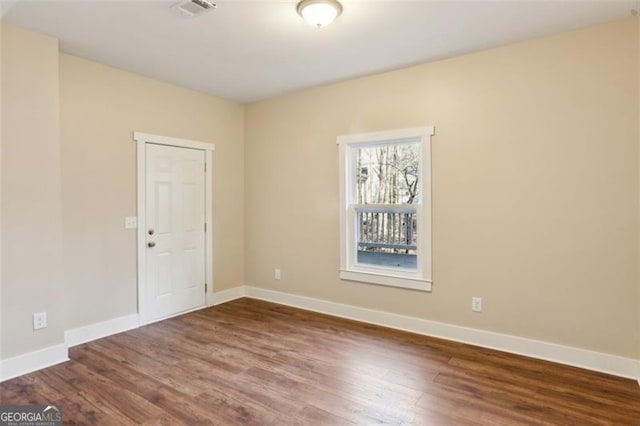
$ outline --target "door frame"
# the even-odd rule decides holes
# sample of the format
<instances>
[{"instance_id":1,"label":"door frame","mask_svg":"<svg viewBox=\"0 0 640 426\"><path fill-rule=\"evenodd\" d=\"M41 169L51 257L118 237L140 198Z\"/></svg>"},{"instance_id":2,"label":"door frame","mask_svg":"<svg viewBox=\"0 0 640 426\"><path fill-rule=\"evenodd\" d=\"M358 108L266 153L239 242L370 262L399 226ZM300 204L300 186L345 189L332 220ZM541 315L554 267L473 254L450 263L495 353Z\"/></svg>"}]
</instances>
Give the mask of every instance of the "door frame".
<instances>
[{"instance_id":1,"label":"door frame","mask_svg":"<svg viewBox=\"0 0 640 426\"><path fill-rule=\"evenodd\" d=\"M147 288L146 275L147 275L146 254L146 166L147 144L153 144L201 150L205 153L205 267L205 307L210 306L211 295L213 294L213 211L213 152L215 148L214 144L192 140L148 134L137 131L133 133L133 138L137 145L137 279L139 324L144 325L158 320L149 320L145 297ZM194 310L203 308L199 307Z\"/></svg>"}]
</instances>

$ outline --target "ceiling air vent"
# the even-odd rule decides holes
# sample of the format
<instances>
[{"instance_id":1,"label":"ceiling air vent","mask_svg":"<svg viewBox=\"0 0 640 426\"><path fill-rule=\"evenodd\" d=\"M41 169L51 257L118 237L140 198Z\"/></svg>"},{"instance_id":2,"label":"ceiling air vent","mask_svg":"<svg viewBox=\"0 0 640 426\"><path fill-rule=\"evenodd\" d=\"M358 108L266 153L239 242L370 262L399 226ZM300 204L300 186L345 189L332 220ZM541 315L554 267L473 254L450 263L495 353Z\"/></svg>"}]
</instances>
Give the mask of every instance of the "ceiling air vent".
<instances>
[{"instance_id":1,"label":"ceiling air vent","mask_svg":"<svg viewBox=\"0 0 640 426\"><path fill-rule=\"evenodd\" d=\"M197 16L213 9L218 8L216 4L210 1L206 0L191 0L187 1L183 1L173 6L173 8L177 10L190 17Z\"/></svg>"}]
</instances>

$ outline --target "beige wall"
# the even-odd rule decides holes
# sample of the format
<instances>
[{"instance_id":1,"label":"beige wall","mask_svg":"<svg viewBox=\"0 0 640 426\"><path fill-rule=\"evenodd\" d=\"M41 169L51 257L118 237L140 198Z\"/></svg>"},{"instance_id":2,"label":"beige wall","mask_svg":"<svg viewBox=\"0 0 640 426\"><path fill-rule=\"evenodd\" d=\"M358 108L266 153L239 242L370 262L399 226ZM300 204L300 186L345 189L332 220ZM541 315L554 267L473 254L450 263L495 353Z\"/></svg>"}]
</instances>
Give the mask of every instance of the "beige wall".
<instances>
[{"instance_id":1,"label":"beige wall","mask_svg":"<svg viewBox=\"0 0 640 426\"><path fill-rule=\"evenodd\" d=\"M133 130L215 143L214 166L214 287L216 291L244 284L244 106L59 53L57 40L3 24L2 29L2 243L1 332L0 339L2 359L64 342L64 331L137 312L135 230L124 230L124 217L136 215L136 148L132 138ZM32 313L41 311L48 312L48 328L38 331L32 331Z\"/></svg>"},{"instance_id":2,"label":"beige wall","mask_svg":"<svg viewBox=\"0 0 640 426\"><path fill-rule=\"evenodd\" d=\"M3 24L2 29L2 202L2 256L1 357L5 358L63 342L65 307L63 302L65 293L62 274L62 219L60 165L60 146L58 64L58 45L56 40ZM32 313L48 311L48 328L37 331L32 331Z\"/></svg>"},{"instance_id":3,"label":"beige wall","mask_svg":"<svg viewBox=\"0 0 640 426\"><path fill-rule=\"evenodd\" d=\"M2 106L3 102L2 93L3 93L2 86L3 86L2 81L3 76L2 71L2 65L3 25L1 20L0 23L0 309L2 309L3 301L2 295L3 293L3 282L2 278L3 274L2 263L2 209L3 211L2 202L2 157L3 125L2 127L3 119L2 113L3 109ZM0 310L0 359L2 359L3 343L2 345L3 326L2 313Z\"/></svg>"},{"instance_id":4,"label":"beige wall","mask_svg":"<svg viewBox=\"0 0 640 426\"><path fill-rule=\"evenodd\" d=\"M638 277L637 302L638 324L636 339L638 350L637 357L640 361L640 247L638 251L638 266L639 270ZM640 103L640 16L636 14L637 40L637 56L638 64L637 62L638 90L638 99ZM640 147L640 108L638 108L638 146ZM639 384L640 382L640 362L637 368L637 373ZM640 180L640 148L638 151L639 157L638 159L639 163L639 171L638 176ZM639 248L640 246L640 227L638 229L639 234L638 239ZM640 214L640 195L639 198L639 208L638 213ZM638 220L640 224L640 216ZM639 187L640 189L640 182Z\"/></svg>"},{"instance_id":5,"label":"beige wall","mask_svg":"<svg viewBox=\"0 0 640 426\"><path fill-rule=\"evenodd\" d=\"M64 54L60 54L60 71L62 140L62 195L64 234L65 281L67 285L68 327L72 328L137 312L136 261L136 231L124 229L124 217L136 215L136 148L131 132L137 131L215 143L214 164L214 287L216 291L244 284L244 133L244 106Z\"/></svg>"},{"instance_id":6,"label":"beige wall","mask_svg":"<svg viewBox=\"0 0 640 426\"><path fill-rule=\"evenodd\" d=\"M2 359L62 342L64 330L136 312L135 232L123 229L124 216L135 215L135 145L130 136L134 130L216 143L214 180L215 290L246 284L429 319L640 358L639 202L640 186L639 36L637 18L302 92L244 106L59 53L56 40L2 24L1 293ZM423 293L338 280L337 135L424 125L436 125L433 150L433 293ZM43 310L49 313L48 329L31 331L31 314ZM470 313L470 296L484 296L484 313ZM282 281L272 280L276 266L284 271Z\"/></svg>"},{"instance_id":7,"label":"beige wall","mask_svg":"<svg viewBox=\"0 0 640 426\"><path fill-rule=\"evenodd\" d=\"M600 26L302 92L249 105L246 111L246 284L439 321L631 357L639 357L638 340L638 42L635 18ZM335 139L337 135L435 124L433 147L433 293L425 293L338 280L338 155ZM484 313L475 314L470 311L470 297L484 297ZM282 281L273 280L273 268L282 268Z\"/></svg>"}]
</instances>

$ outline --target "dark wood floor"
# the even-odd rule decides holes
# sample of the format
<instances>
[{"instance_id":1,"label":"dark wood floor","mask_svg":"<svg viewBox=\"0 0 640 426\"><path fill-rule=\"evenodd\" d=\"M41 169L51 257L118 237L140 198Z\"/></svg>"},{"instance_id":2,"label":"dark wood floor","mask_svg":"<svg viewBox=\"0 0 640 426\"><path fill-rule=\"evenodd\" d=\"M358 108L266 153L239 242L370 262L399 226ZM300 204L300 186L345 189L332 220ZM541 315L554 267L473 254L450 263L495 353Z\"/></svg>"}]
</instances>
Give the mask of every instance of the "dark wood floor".
<instances>
[{"instance_id":1,"label":"dark wood floor","mask_svg":"<svg viewBox=\"0 0 640 426\"><path fill-rule=\"evenodd\" d=\"M477 425L548 424L560 425L627 424L640 425L640 387L633 381L499 352L354 322L249 299L242 299L71 348L68 362L0 384L1 404L62 404L65 424L224 424L325 425L356 424Z\"/></svg>"}]
</instances>

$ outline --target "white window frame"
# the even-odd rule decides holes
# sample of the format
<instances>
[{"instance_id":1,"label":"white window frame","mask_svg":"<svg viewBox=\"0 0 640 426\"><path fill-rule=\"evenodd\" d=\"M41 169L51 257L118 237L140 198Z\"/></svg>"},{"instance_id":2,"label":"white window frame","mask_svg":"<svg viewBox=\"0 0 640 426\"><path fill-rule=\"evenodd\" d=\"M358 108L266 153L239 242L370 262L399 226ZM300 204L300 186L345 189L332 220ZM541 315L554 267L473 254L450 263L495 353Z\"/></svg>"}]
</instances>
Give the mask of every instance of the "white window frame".
<instances>
[{"instance_id":1,"label":"white window frame","mask_svg":"<svg viewBox=\"0 0 640 426\"><path fill-rule=\"evenodd\" d=\"M340 279L424 291L432 291L431 222L431 138L435 132L433 126L423 127L338 136L337 140L340 160L339 173L340 195ZM358 148L379 144L408 143L419 142L421 147L421 158L419 183L421 204L415 205L418 222L417 251L417 267L416 271L357 264L356 210L371 208L371 205L358 205L350 202L355 198L354 184L355 174L353 170L355 163L355 153Z\"/></svg>"}]
</instances>

